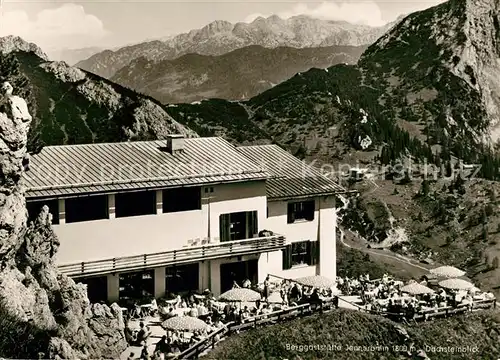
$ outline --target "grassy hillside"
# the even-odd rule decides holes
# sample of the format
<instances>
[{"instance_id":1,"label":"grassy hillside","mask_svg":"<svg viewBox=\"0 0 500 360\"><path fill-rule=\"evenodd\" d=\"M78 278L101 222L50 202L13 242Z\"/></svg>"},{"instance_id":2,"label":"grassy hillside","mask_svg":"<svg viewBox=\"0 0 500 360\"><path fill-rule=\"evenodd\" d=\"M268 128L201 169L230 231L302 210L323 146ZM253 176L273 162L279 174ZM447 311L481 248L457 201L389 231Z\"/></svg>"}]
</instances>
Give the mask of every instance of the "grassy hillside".
<instances>
[{"instance_id":1,"label":"grassy hillside","mask_svg":"<svg viewBox=\"0 0 500 360\"><path fill-rule=\"evenodd\" d=\"M354 311L340 309L327 314L319 314L282 324L252 330L226 339L203 358L210 359L238 359L243 360L266 359L314 359L363 360L382 359L386 360L399 359L417 359L417 350L424 350L432 360L462 360L479 359L483 360L496 359L500 356L500 313L483 312L424 323L417 326L403 326L410 337L408 342L401 333L401 326L385 318ZM468 348L477 352L450 353L431 351L431 347ZM300 351L290 346L318 346L307 351ZM348 350L348 346L371 347L375 349L365 351L352 349ZM399 350L411 347L413 350L411 355ZM335 346L342 348L331 348Z\"/></svg>"}]
</instances>

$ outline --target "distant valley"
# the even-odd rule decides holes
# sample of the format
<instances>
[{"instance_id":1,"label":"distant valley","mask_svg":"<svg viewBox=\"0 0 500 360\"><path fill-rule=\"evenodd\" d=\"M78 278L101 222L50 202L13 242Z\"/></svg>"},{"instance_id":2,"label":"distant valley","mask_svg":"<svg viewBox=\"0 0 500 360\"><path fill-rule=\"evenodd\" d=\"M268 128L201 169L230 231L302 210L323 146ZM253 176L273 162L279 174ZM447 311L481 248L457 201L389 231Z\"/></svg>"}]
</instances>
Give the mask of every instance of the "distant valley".
<instances>
[{"instance_id":1,"label":"distant valley","mask_svg":"<svg viewBox=\"0 0 500 360\"><path fill-rule=\"evenodd\" d=\"M248 99L292 77L297 73L306 71L312 68L326 68L339 63L355 64L367 46L336 46L300 49L285 47L279 47L271 49L255 45L240 49L218 56L212 56L193 54L184 55L174 60L166 60L155 62L143 57L135 60L117 72L111 79L112 81L153 97L163 103L171 103L192 102L210 98L218 98L230 100Z\"/></svg>"}]
</instances>

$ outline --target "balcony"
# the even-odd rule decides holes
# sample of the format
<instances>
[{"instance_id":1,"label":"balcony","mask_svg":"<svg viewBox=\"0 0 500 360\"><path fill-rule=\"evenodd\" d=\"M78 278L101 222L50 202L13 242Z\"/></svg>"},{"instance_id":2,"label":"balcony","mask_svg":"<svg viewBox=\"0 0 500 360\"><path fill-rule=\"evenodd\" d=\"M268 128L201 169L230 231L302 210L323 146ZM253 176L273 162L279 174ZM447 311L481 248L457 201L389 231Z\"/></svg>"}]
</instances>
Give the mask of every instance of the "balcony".
<instances>
[{"instance_id":1,"label":"balcony","mask_svg":"<svg viewBox=\"0 0 500 360\"><path fill-rule=\"evenodd\" d=\"M58 267L61 272L69 276L75 277L94 276L118 272L133 271L157 267L202 261L228 257L240 256L252 254L257 254L281 249L285 247L285 240L284 236L278 235L261 237L237 241L222 242L214 244L187 247L179 249L156 253L124 257L77 263L59 265Z\"/></svg>"}]
</instances>

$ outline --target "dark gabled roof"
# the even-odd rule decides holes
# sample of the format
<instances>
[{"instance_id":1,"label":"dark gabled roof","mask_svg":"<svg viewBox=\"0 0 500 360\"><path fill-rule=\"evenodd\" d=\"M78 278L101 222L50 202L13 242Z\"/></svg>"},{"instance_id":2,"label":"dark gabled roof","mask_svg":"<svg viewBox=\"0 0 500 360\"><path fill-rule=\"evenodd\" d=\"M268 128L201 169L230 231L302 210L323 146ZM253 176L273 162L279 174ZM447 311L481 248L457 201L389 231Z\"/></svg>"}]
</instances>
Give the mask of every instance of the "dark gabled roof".
<instances>
[{"instance_id":1,"label":"dark gabled roof","mask_svg":"<svg viewBox=\"0 0 500 360\"><path fill-rule=\"evenodd\" d=\"M347 192L344 188L334 181L321 174L320 170L309 165L292 155L277 145L257 145L253 146L243 146L236 148L239 152L247 157L267 172L269 176L267 182L267 195L268 199L282 199L324 195L328 194L343 193Z\"/></svg>"},{"instance_id":2,"label":"dark gabled roof","mask_svg":"<svg viewBox=\"0 0 500 360\"><path fill-rule=\"evenodd\" d=\"M111 192L153 188L190 186L223 182L231 182L264 179L268 176L261 168L239 152L235 147L221 137L184 139L184 150L173 155L164 149L166 141L151 141L93 144L54 146L44 147L39 154L32 156L30 163L30 170L25 173L28 198L42 198L101 192Z\"/></svg>"}]
</instances>

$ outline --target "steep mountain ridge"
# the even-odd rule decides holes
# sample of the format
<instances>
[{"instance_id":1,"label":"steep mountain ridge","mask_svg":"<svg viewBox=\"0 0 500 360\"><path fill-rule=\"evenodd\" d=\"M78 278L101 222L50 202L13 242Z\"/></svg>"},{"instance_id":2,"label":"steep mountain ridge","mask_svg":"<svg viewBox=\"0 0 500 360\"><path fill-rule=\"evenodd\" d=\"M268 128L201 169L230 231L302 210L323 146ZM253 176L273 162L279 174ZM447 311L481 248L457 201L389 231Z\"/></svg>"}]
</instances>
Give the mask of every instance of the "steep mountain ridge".
<instances>
[{"instance_id":1,"label":"steep mountain ridge","mask_svg":"<svg viewBox=\"0 0 500 360\"><path fill-rule=\"evenodd\" d=\"M471 125L477 132L472 134L477 142L488 137L494 142L499 139L500 79L500 32L499 28L500 10L498 0L463 1L454 0L408 17L383 36L362 55L359 65L380 78L392 77L393 82L402 79L402 83L391 86L411 93L412 104L419 98L426 102L430 102L419 91L441 91L451 83L467 82L459 85L473 96L479 95L481 104L468 109L462 108L464 115L457 112L449 114L456 121ZM452 99L437 99L446 107L457 108ZM397 55L405 59L416 58L403 64L398 60L391 58ZM377 66L383 63L386 68ZM391 63L397 65L390 69Z\"/></svg>"},{"instance_id":2,"label":"steep mountain ridge","mask_svg":"<svg viewBox=\"0 0 500 360\"><path fill-rule=\"evenodd\" d=\"M36 44L25 41L19 36L15 36L9 35L11 36L0 37L0 55L6 55L10 53L20 51L33 53L45 61L49 61L47 54L38 46Z\"/></svg>"},{"instance_id":3,"label":"steep mountain ridge","mask_svg":"<svg viewBox=\"0 0 500 360\"><path fill-rule=\"evenodd\" d=\"M256 95L268 89L300 72L306 71L314 67L324 68L340 63L346 63L355 64L365 47L336 46L319 48L307 48L299 49L295 48L279 47L272 49L254 45L246 47L218 56L207 56L195 54L188 54L174 60L164 60L157 62L143 58L136 59L116 73L111 80L117 83L153 97L164 103L186 103L211 98L218 98L230 100L246 99Z\"/></svg>"},{"instance_id":4,"label":"steep mountain ridge","mask_svg":"<svg viewBox=\"0 0 500 360\"><path fill-rule=\"evenodd\" d=\"M79 62L76 66L107 78L111 77L119 70L137 58L142 57L155 61L170 60L186 54L193 53L204 55L221 55L240 48L253 45L258 45L269 48L273 48L281 46L298 48L313 47L344 46L359 46L371 44L395 23L391 23L381 27L375 27L315 19L305 16L296 16L286 20L282 19L277 16L266 18L259 17L251 23L238 23L234 24L219 20L211 23L202 28L178 35L164 41L152 41L122 48L116 51L106 51L96 54L85 60Z\"/></svg>"},{"instance_id":5,"label":"steep mountain ridge","mask_svg":"<svg viewBox=\"0 0 500 360\"><path fill-rule=\"evenodd\" d=\"M30 149L36 147L35 141L48 145L53 144L105 142L163 138L170 133L182 133L188 136L197 135L171 118L157 101L127 89L95 75L70 66L63 62L49 62L38 56L33 52L21 52L27 47L21 43L21 47L9 47L9 54L0 56L0 78L11 81L15 88L28 102L32 110L33 120L31 131L33 135L30 139Z\"/></svg>"}]
</instances>

